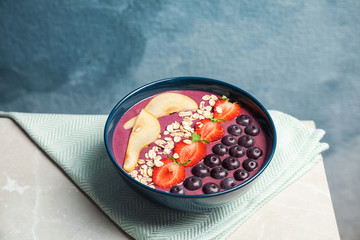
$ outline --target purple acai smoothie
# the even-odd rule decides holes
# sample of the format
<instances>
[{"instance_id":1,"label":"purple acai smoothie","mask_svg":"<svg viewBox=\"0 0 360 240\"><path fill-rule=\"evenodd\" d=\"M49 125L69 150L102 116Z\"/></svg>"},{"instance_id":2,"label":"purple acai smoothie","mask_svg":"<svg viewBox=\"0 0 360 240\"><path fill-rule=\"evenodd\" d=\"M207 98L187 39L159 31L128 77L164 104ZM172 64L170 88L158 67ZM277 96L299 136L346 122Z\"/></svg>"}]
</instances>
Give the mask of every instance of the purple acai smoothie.
<instances>
[{"instance_id":1,"label":"purple acai smoothie","mask_svg":"<svg viewBox=\"0 0 360 240\"><path fill-rule=\"evenodd\" d=\"M160 125L160 134L157 139L141 150L138 158L138 162L135 168L131 171L127 171L129 175L143 184L161 191L170 192L170 188L162 188L153 183L152 177L153 171L157 166L160 160L174 155L174 146L180 141L187 139L191 139L191 133L194 132L195 124L200 120L206 118L213 118L214 107L214 103L223 96L215 95L209 92L189 90L170 91L172 92L182 94L191 98L197 103L198 109L182 111L159 117L158 118ZM231 181L235 181L235 186L240 184L253 176L260 170L264 163L267 149L266 144L266 137L262 130L260 125L246 106L242 106L240 101L241 111L239 116L231 120L225 122L219 121L225 132L225 137L231 135L230 140L236 139L236 143L226 145L227 151L226 155L219 156L213 151L213 147L218 144L224 143L224 139L222 139L206 144L206 156L212 154L221 159L220 167L225 168L228 166L223 161L231 156L229 153L229 148L237 146L243 150L243 156L235 157L239 162L239 166L235 165L235 169L226 169L227 176L216 180L212 175L201 177L201 187L195 190L191 190L185 186L183 182L175 185L181 186L186 195L196 195L205 194L202 187L207 183L213 183L220 187L221 191L225 190L221 186L221 182L226 178L232 178ZM118 122L113 135L113 142L114 156L119 166L123 167L128 144L132 128L125 129L124 124L140 113L157 94L138 103L128 110ZM197 165L185 168L185 178L193 176L192 169ZM210 171L217 167L208 163L206 164L203 158L198 164L205 164ZM235 125L233 128L239 129L236 135L229 132L229 127ZM246 177L243 181L239 176L239 171ZM183 124L187 120L187 126L184 131ZM233 102L237 102L237 99L229 99ZM181 132L181 134L174 134Z\"/></svg>"}]
</instances>

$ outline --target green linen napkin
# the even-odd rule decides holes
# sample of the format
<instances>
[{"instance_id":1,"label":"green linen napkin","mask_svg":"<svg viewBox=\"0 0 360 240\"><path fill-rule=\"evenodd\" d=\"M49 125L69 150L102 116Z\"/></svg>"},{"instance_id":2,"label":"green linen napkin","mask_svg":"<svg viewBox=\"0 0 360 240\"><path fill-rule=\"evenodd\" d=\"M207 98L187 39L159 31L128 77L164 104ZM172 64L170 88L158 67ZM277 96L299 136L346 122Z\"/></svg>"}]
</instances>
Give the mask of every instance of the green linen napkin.
<instances>
[{"instance_id":1,"label":"green linen napkin","mask_svg":"<svg viewBox=\"0 0 360 240\"><path fill-rule=\"evenodd\" d=\"M115 169L108 156L104 145L103 136L104 127L107 116L98 115L37 114L12 112L8 113L0 112L0 116L12 117L26 132L69 176L108 216L126 232L136 239L225 239L241 224L263 205L278 193L296 180L315 165L321 158L318 154L327 149L328 145L319 141L325 133L322 129L311 129L305 126L298 120L286 114L276 111L269 111L275 123L278 136L278 142L276 152L271 163L261 177L252 188L239 198L230 203L216 209L202 213L181 212L157 205L137 194L124 183Z\"/></svg>"}]
</instances>

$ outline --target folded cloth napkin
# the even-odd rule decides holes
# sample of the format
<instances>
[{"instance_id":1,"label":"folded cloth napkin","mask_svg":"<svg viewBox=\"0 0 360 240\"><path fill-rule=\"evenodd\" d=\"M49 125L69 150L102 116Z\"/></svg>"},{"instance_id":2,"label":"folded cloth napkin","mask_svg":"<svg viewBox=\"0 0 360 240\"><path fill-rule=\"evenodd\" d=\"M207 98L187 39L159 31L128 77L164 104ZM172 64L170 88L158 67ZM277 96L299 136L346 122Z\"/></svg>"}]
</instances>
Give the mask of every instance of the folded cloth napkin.
<instances>
[{"instance_id":1,"label":"folded cloth napkin","mask_svg":"<svg viewBox=\"0 0 360 240\"><path fill-rule=\"evenodd\" d=\"M298 120L286 114L276 111L270 111L276 127L278 138L277 149L272 161L262 176L250 190L237 199L225 205L211 211L191 213L173 210L156 204L144 198L136 193L124 183L118 174L108 156L104 146L103 135L104 126L107 116L99 115L76 115L54 114L8 113L0 112L0 116L12 117L26 132L69 176L112 220L131 236L138 239L225 239L241 224L263 205L278 193L297 179L314 166L321 158L319 153L327 149L328 145L319 141L325 133L322 129L311 129L305 126Z\"/></svg>"}]
</instances>

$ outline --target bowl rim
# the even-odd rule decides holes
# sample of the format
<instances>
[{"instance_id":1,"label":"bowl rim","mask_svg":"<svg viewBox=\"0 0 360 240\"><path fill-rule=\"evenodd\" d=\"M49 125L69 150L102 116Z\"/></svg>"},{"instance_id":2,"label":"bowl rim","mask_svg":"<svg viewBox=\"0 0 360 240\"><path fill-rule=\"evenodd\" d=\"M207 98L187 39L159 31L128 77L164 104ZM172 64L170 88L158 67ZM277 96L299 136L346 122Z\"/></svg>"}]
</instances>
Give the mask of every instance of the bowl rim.
<instances>
[{"instance_id":1,"label":"bowl rim","mask_svg":"<svg viewBox=\"0 0 360 240\"><path fill-rule=\"evenodd\" d=\"M152 192L164 195L178 198L193 199L199 199L215 197L239 190L252 182L260 176L263 171L267 168L271 161L275 153L277 142L277 135L275 125L268 111L261 102L260 102L248 92L236 86L223 81L205 77L191 76L183 76L179 77L171 77L158 80L147 83L136 89L130 92L121 99L112 109L108 117L107 118L104 130L104 141L108 155L118 171L127 179L138 186ZM247 180L233 188L225 190L220 191L216 193L195 195L184 195L176 194L155 189L141 183L130 176L117 162L110 149L108 140L107 136L108 136L110 122L116 112L121 105L125 101L132 96L154 85L164 83L162 82L175 81L188 80L190 79L197 80L206 82L216 84L224 85L237 91L249 98L264 112L270 123L273 134L273 146L267 161L257 173Z\"/></svg>"}]
</instances>

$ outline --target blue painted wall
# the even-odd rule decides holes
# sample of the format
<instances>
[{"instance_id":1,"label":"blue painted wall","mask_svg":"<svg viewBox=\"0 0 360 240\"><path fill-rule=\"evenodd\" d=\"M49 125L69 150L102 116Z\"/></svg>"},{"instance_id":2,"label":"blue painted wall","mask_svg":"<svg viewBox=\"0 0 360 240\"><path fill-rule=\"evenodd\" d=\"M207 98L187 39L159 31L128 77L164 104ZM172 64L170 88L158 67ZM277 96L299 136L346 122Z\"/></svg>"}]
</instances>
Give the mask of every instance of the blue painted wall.
<instances>
[{"instance_id":1,"label":"blue painted wall","mask_svg":"<svg viewBox=\"0 0 360 240\"><path fill-rule=\"evenodd\" d=\"M166 77L190 75L210 77L232 83L252 93L268 108L283 111L301 119L314 119L319 127L328 131L325 140L331 144L331 149L325 155L325 163L342 236L349 239L360 231L350 227L360 223L360 210L343 209L342 205L352 206L360 201L360 195L353 185L345 187L343 182L357 180L360 167L357 150L360 146L360 126L357 122L360 118L360 1L343 0L259 1L124 1L106 0L68 1L26 0L22 1L2 0L0 4L0 110L34 112L107 114L119 99L132 90L148 82Z\"/></svg>"}]
</instances>

